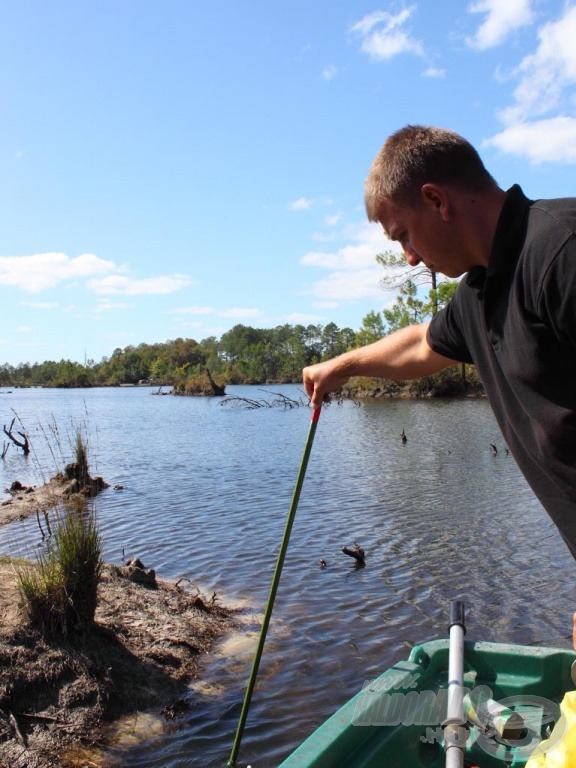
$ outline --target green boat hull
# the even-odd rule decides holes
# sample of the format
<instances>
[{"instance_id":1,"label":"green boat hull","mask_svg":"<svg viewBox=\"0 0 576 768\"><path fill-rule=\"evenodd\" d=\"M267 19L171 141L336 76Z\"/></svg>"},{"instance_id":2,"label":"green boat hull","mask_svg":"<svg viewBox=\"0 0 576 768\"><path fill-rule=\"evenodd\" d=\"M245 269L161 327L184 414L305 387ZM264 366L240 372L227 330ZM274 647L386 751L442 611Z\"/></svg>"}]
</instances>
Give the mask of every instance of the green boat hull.
<instances>
[{"instance_id":1,"label":"green boat hull","mask_svg":"<svg viewBox=\"0 0 576 768\"><path fill-rule=\"evenodd\" d=\"M435 640L414 647L407 661L399 662L365 687L322 725L285 760L278 768L444 768L445 760L441 724L445 716L449 645L448 640ZM549 733L559 716L559 704L565 692L575 688L571 675L571 667L576 658L576 653L565 649L533 647L485 642L466 642L464 660L464 686L471 691L487 685L495 700L504 703L522 716L526 727L512 739L506 739L492 731L472 726L466 744L465 765L484 768L524 766L537 743Z\"/></svg>"}]
</instances>

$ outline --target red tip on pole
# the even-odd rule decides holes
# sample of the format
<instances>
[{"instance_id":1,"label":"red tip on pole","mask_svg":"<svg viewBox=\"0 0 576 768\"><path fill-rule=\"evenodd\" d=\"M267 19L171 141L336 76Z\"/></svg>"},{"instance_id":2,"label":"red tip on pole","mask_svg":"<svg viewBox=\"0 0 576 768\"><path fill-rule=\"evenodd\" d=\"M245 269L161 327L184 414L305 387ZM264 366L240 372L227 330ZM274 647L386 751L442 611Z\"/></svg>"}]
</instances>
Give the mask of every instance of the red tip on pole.
<instances>
[{"instance_id":1,"label":"red tip on pole","mask_svg":"<svg viewBox=\"0 0 576 768\"><path fill-rule=\"evenodd\" d=\"M320 417L321 409L322 408L317 408L313 410L313 411L311 419L312 422L318 422Z\"/></svg>"}]
</instances>

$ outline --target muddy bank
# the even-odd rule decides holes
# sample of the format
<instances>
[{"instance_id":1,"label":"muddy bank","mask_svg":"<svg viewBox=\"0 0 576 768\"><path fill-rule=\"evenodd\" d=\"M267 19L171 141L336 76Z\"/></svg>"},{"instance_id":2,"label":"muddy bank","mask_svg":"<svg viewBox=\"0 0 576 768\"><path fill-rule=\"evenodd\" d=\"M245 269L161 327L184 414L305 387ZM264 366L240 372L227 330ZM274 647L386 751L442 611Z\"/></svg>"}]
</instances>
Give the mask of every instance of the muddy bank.
<instances>
[{"instance_id":1,"label":"muddy bank","mask_svg":"<svg viewBox=\"0 0 576 768\"><path fill-rule=\"evenodd\" d=\"M44 515L49 510L59 506L76 496L84 498L92 498L110 486L100 477L91 477L86 466L82 466L75 462L67 464L63 472L59 473L47 482L40 486L27 486L16 480L4 491L11 496L0 504L0 526L18 519L23 519L33 514Z\"/></svg>"},{"instance_id":2,"label":"muddy bank","mask_svg":"<svg viewBox=\"0 0 576 768\"><path fill-rule=\"evenodd\" d=\"M350 381L334 394L334 399L350 399L355 400L388 398L393 399L469 397L478 397L485 396L485 391L475 371L469 371L465 377L453 368L432 376L406 381L394 381L390 380L353 377Z\"/></svg>"},{"instance_id":3,"label":"muddy bank","mask_svg":"<svg viewBox=\"0 0 576 768\"><path fill-rule=\"evenodd\" d=\"M140 712L153 712L165 719L174 719L191 705L190 697L183 696L189 683L200 676L202 661L214 640L228 631L234 623L233 616L214 599L207 599L186 581L179 584L158 581L156 589L127 580L116 566L106 566L99 588L95 627L83 637L71 642L49 642L28 626L21 608L14 564L0 560L0 768L43 768L96 765L94 755L104 748L108 724L124 716Z\"/></svg>"}]
</instances>

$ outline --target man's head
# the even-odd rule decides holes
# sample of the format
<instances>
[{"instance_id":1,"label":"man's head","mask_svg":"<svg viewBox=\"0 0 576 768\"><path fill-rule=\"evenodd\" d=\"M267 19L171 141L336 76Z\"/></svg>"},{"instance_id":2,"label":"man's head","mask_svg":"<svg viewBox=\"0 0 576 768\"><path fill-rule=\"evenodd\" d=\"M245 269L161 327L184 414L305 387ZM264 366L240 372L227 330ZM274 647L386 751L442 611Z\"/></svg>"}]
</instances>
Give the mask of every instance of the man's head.
<instances>
[{"instance_id":1,"label":"man's head","mask_svg":"<svg viewBox=\"0 0 576 768\"><path fill-rule=\"evenodd\" d=\"M486 170L477 152L471 144L454 132L434 127L406 126L387 140L373 163L366 181L365 202L369 220L380 223L389 238L400 243L410 267L422 263L432 271L440 272L450 277L458 277L476 264L487 265L496 223L505 194Z\"/></svg>"},{"instance_id":2,"label":"man's head","mask_svg":"<svg viewBox=\"0 0 576 768\"><path fill-rule=\"evenodd\" d=\"M365 204L369 221L378 221L378 211L383 201L417 208L421 203L421 187L427 183L452 186L475 194L496 187L496 183L484 166L475 148L466 140L454 132L440 128L408 125L391 135L385 143L372 164L365 185Z\"/></svg>"}]
</instances>

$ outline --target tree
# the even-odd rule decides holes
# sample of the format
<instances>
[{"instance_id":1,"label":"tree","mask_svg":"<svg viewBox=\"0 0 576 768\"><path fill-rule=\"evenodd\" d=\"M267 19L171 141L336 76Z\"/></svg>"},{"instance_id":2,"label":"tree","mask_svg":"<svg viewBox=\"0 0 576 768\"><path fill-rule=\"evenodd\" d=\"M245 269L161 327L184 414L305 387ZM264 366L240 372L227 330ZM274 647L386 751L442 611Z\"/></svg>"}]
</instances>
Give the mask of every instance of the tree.
<instances>
[{"instance_id":1,"label":"tree","mask_svg":"<svg viewBox=\"0 0 576 768\"><path fill-rule=\"evenodd\" d=\"M412 267L408 265L403 255L389 251L375 255L376 261L387 271L382 280L383 285L387 290L398 289L403 292L404 300L408 304L408 296L412 297L412 306L408 307L409 312L415 310L416 295L420 286L430 285L426 302L421 302L419 309L422 315L422 319L414 322L419 322L432 316L446 304L456 289L458 281L446 279L438 276L438 273L422 264Z\"/></svg>"},{"instance_id":2,"label":"tree","mask_svg":"<svg viewBox=\"0 0 576 768\"><path fill-rule=\"evenodd\" d=\"M307 359L306 364L309 365L320 361L322 354L322 343L321 339L322 335L322 326L319 325L310 324L304 328L303 326L297 326L302 329L301 339L303 345L307 351Z\"/></svg>"},{"instance_id":3,"label":"tree","mask_svg":"<svg viewBox=\"0 0 576 768\"><path fill-rule=\"evenodd\" d=\"M446 280L439 283L437 288L432 288L429 295L431 304L430 310L430 314L434 314L445 306L453 296L458 286L458 281L454 280Z\"/></svg>"},{"instance_id":4,"label":"tree","mask_svg":"<svg viewBox=\"0 0 576 768\"><path fill-rule=\"evenodd\" d=\"M422 264L412 267L407 264L403 256L389 252L376 255L377 262L387 270L392 271L381 280L387 288L398 288L400 293L394 305L383 313L388 323L388 330L392 331L410 324L422 322L432 317L449 302L458 286L458 281L447 279L438 279L437 273ZM417 286L429 283L428 301L417 300ZM462 362L461 367L462 382L466 382L466 365Z\"/></svg>"},{"instance_id":5,"label":"tree","mask_svg":"<svg viewBox=\"0 0 576 768\"><path fill-rule=\"evenodd\" d=\"M377 341L385 335L385 326L382 313L374 311L370 311L363 319L361 329L356 333L355 340L355 346L363 346Z\"/></svg>"},{"instance_id":6,"label":"tree","mask_svg":"<svg viewBox=\"0 0 576 768\"><path fill-rule=\"evenodd\" d=\"M387 324L387 331L391 332L410 325L419 323L424 321L426 313L426 307L425 303L417 298L417 287L409 278L400 286L398 295L396 301L391 308L383 310L383 314Z\"/></svg>"}]
</instances>

